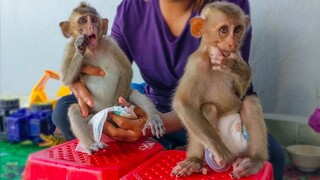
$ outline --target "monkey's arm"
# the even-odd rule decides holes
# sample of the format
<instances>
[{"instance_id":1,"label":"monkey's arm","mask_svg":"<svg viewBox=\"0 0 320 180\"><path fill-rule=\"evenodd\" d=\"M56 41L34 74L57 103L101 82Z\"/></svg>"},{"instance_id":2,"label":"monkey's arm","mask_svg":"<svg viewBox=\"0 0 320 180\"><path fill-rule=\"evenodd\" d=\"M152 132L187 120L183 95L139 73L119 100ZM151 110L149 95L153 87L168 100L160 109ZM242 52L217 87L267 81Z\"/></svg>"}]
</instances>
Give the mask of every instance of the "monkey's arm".
<instances>
[{"instance_id":1,"label":"monkey's arm","mask_svg":"<svg viewBox=\"0 0 320 180\"><path fill-rule=\"evenodd\" d=\"M135 90L131 90L130 96L129 97L129 101L140 107L147 115L147 121L143 129L142 130L144 136L146 132L145 132L148 127L152 129L151 130L152 134L157 136L157 138L158 138L162 137L165 133L165 128L163 123L159 115L159 114L151 101L147 97Z\"/></svg>"},{"instance_id":2,"label":"monkey's arm","mask_svg":"<svg viewBox=\"0 0 320 180\"><path fill-rule=\"evenodd\" d=\"M83 61L83 56L80 54L76 52L72 56L68 54L67 53L66 58L63 63L62 70L62 80L64 84L68 86L72 84L79 76L81 68Z\"/></svg>"},{"instance_id":3,"label":"monkey's arm","mask_svg":"<svg viewBox=\"0 0 320 180\"><path fill-rule=\"evenodd\" d=\"M208 51L209 59L213 66L212 67L213 70L218 70L223 72L232 74L233 75L234 83L233 81L235 93L240 97L242 98L245 94L250 84L251 80L251 71L249 65L244 61L243 60L239 54L239 51L238 53L222 52L218 47L214 46L207 46L206 52L207 51Z\"/></svg>"},{"instance_id":4,"label":"monkey's arm","mask_svg":"<svg viewBox=\"0 0 320 180\"><path fill-rule=\"evenodd\" d=\"M231 70L231 72L234 76L234 89L239 97L242 98L246 93L246 92L250 85L251 79L251 70L248 64L240 57L231 55L231 56L232 57L227 59L227 63Z\"/></svg>"},{"instance_id":5,"label":"monkey's arm","mask_svg":"<svg viewBox=\"0 0 320 180\"><path fill-rule=\"evenodd\" d=\"M62 73L63 79L62 77L63 83L68 86L72 84L79 76L79 75L83 61L83 57L86 50L86 46L89 44L88 39L86 35L82 34L77 37L73 43L70 43L67 49L62 69Z\"/></svg>"}]
</instances>

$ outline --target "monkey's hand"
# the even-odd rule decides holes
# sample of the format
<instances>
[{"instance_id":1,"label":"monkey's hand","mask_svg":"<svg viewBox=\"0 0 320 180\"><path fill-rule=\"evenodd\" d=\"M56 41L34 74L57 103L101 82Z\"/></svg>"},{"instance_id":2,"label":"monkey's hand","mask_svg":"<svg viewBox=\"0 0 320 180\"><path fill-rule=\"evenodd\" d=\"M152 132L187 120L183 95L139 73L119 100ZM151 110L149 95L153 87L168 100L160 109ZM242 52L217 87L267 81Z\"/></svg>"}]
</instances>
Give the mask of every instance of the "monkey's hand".
<instances>
[{"instance_id":1,"label":"monkey's hand","mask_svg":"<svg viewBox=\"0 0 320 180\"><path fill-rule=\"evenodd\" d=\"M212 66L212 70L217 70L222 72L229 73L233 70L232 69L233 62L229 60L228 56L230 56L230 52L223 52L221 51L216 47L213 46L209 48L209 54L210 62Z\"/></svg>"},{"instance_id":2,"label":"monkey's hand","mask_svg":"<svg viewBox=\"0 0 320 180\"><path fill-rule=\"evenodd\" d=\"M75 46L78 53L82 55L84 55L86 48L86 47L89 43L89 41L88 37L84 34L80 34L77 38L74 43L74 47Z\"/></svg>"},{"instance_id":3,"label":"monkey's hand","mask_svg":"<svg viewBox=\"0 0 320 180\"><path fill-rule=\"evenodd\" d=\"M250 157L246 157L242 158L237 158L235 162L233 164L233 170L230 174L231 177L234 178L239 179L237 178L245 177L250 175L255 174L261 169L265 161L264 160L260 158Z\"/></svg>"},{"instance_id":4,"label":"monkey's hand","mask_svg":"<svg viewBox=\"0 0 320 180\"><path fill-rule=\"evenodd\" d=\"M191 175L191 174L196 172L197 173L201 173L205 175L206 175L208 170L202 166L201 160L197 159L190 159L192 158L185 160L178 163L173 169L171 173L171 176L175 176L177 177L182 176L186 176Z\"/></svg>"},{"instance_id":5,"label":"monkey's hand","mask_svg":"<svg viewBox=\"0 0 320 180\"><path fill-rule=\"evenodd\" d=\"M141 130L144 136L146 135L146 131L149 127L150 128L153 135L157 136L157 138L158 138L162 137L165 133L165 128L163 123L159 115L157 113L152 119L148 118L148 119L144 126L142 130Z\"/></svg>"},{"instance_id":6,"label":"monkey's hand","mask_svg":"<svg viewBox=\"0 0 320 180\"><path fill-rule=\"evenodd\" d=\"M94 143L88 146L90 147L87 148L87 152L89 155L93 154L93 153L98 151L102 149L109 148L109 146L107 144L103 143Z\"/></svg>"}]
</instances>

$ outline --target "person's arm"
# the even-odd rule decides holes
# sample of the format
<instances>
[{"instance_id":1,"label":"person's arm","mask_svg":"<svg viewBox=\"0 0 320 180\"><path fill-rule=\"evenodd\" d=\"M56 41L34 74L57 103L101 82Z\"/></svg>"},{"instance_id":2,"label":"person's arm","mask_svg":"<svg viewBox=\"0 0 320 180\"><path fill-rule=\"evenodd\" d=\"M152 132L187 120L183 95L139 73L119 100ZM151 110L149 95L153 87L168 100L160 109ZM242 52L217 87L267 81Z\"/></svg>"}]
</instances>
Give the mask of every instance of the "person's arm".
<instances>
[{"instance_id":1,"label":"person's arm","mask_svg":"<svg viewBox=\"0 0 320 180\"><path fill-rule=\"evenodd\" d=\"M137 117L136 119L130 119L123 117L117 115L113 113L108 113L109 119L113 121L107 121L104 125L103 132L110 137L117 140L128 141L135 141L153 136L150 129L147 129L145 137L144 135L143 137L142 130L147 120L146 114L140 107L136 106L134 110ZM181 122L174 112L171 111L167 113L159 113L160 117L164 124L167 133L173 132L178 130L182 128ZM127 106L131 105L124 98L120 97L118 103Z\"/></svg>"},{"instance_id":2,"label":"person's arm","mask_svg":"<svg viewBox=\"0 0 320 180\"><path fill-rule=\"evenodd\" d=\"M103 132L110 137L117 140L135 142L135 141L153 136L150 129L149 128L146 132L146 136L143 136L142 131L141 131L146 121L147 117L145 113L138 107L136 107L135 112L139 118L135 119L130 119L116 115L112 113L109 114L113 122L117 124L118 127L115 127L113 123L110 121L106 121ZM182 128L182 125L179 119L175 114L173 111L166 113L160 113L160 116L163 122L166 129L166 134L169 133L176 131Z\"/></svg>"},{"instance_id":3,"label":"person's arm","mask_svg":"<svg viewBox=\"0 0 320 180\"><path fill-rule=\"evenodd\" d=\"M126 17L131 15L129 14L128 13L128 8L130 8L130 5L128 1L123 0L118 6L117 9L116 15L114 19L113 26L112 24L110 36L114 39L122 50L126 55L130 61L131 63L132 61L132 56L130 52L126 37L124 33L125 30L124 23L127 22Z\"/></svg>"}]
</instances>

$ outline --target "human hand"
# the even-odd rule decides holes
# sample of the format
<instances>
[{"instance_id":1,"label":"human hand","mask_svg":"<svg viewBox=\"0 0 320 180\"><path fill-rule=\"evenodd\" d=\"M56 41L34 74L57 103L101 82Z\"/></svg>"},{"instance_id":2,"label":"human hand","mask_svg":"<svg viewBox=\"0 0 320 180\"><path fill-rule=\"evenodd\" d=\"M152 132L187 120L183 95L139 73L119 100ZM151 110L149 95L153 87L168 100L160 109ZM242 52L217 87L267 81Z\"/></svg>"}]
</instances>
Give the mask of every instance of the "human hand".
<instances>
[{"instance_id":1,"label":"human hand","mask_svg":"<svg viewBox=\"0 0 320 180\"><path fill-rule=\"evenodd\" d=\"M117 140L134 142L145 137L151 137L152 135L151 131L147 129L147 135L143 137L142 130L147 120L147 116L146 114L140 107L136 106L134 110L135 114L137 115L137 119L130 119L117 115L113 113L109 113L108 116L113 121L107 121L104 125L103 132L110 137ZM124 98L120 97L119 99L119 103L121 104L129 107L130 105Z\"/></svg>"},{"instance_id":2,"label":"human hand","mask_svg":"<svg viewBox=\"0 0 320 180\"><path fill-rule=\"evenodd\" d=\"M82 115L83 117L87 117L89 113L88 105L89 107L93 107L94 106L94 102L87 88L80 80L76 80L74 83L69 86L69 87L74 94L78 101L78 103L81 109ZM105 72L100 68L92 65L86 64L81 67L81 72L85 74L97 76L104 76L105 74Z\"/></svg>"}]
</instances>

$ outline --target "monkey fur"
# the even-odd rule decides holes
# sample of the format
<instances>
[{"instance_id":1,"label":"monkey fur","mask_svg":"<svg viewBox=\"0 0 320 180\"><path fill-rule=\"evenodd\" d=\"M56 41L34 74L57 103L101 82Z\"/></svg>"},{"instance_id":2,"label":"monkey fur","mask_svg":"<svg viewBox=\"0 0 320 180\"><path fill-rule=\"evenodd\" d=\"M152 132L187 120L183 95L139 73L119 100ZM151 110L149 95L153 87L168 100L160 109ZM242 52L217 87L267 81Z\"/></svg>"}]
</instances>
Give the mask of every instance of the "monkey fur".
<instances>
[{"instance_id":1,"label":"monkey fur","mask_svg":"<svg viewBox=\"0 0 320 180\"><path fill-rule=\"evenodd\" d=\"M94 101L94 107L90 109L90 113L88 117L82 117L79 104L72 104L68 110L68 116L70 120L71 128L74 134L84 146L88 154L92 153L108 146L103 143L98 143L94 142L93 135L89 133L90 131L88 124L89 120L98 112L103 109L116 105L119 97L123 97L141 108L146 112L148 119L142 131L144 135L147 128L150 128L153 134L159 137L163 135L165 131L163 123L152 102L145 96L130 88L133 72L130 63L126 56L114 40L110 37L106 35L108 27L108 20L101 18L96 9L86 3L82 2L72 12L69 21L64 21L60 23L60 27L64 36L67 38L71 37L71 41L66 48L62 68L62 77L64 85L70 85L79 79L86 85ZM101 68L107 73L103 77L84 75L80 71L83 64L90 64Z\"/></svg>"},{"instance_id":2,"label":"monkey fur","mask_svg":"<svg viewBox=\"0 0 320 180\"><path fill-rule=\"evenodd\" d=\"M184 176L189 175L194 172L201 172L205 174L207 172L203 165L203 159L204 149L208 148L213 154L217 155L214 159L217 164L222 166L236 161L237 163L230 175L235 178L257 173L261 168L268 157L267 146L267 136L266 127L262 113L262 109L257 97L251 96L244 97L251 81L251 71L249 65L241 58L239 50L245 33L250 21L240 8L234 4L226 2L213 2L205 6L202 11L200 17L195 17L190 20L191 32L194 36L198 38L202 37L201 42L199 47L188 59L184 74L180 80L173 99L173 108L188 131L189 140L187 150L187 158L183 161L173 168L171 175L180 176ZM232 154L220 138L218 123L220 118L235 113L240 113L241 120L248 132L249 136L249 145L244 154L238 155ZM218 54L222 54L227 58L223 61L217 61L213 59Z\"/></svg>"}]
</instances>

